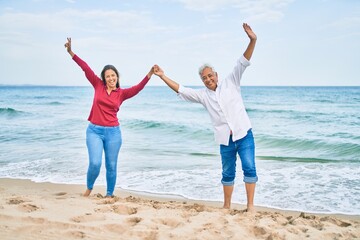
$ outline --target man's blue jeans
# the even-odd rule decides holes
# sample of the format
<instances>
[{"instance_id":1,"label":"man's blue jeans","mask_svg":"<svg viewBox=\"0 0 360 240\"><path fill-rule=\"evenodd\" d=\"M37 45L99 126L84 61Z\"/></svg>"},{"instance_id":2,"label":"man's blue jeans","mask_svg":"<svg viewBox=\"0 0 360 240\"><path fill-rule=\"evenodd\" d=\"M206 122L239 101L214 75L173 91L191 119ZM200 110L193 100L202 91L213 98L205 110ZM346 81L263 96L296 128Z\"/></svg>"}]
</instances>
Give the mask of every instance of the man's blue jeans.
<instances>
[{"instance_id":1,"label":"man's blue jeans","mask_svg":"<svg viewBox=\"0 0 360 240\"><path fill-rule=\"evenodd\" d=\"M255 145L253 135L251 129L250 129L245 137L234 142L232 139L232 135L230 135L229 142L229 146L220 145L220 151L222 162L222 179L221 181L224 186L230 186L234 185L234 181L236 174L236 162L237 154L239 155L244 176L243 181L246 183L255 183L259 180L256 173L255 158Z\"/></svg>"},{"instance_id":2,"label":"man's blue jeans","mask_svg":"<svg viewBox=\"0 0 360 240\"><path fill-rule=\"evenodd\" d=\"M112 196L115 187L117 174L117 164L118 156L122 142L121 130L119 126L111 127L106 127L97 125L90 123L87 129L86 134L86 142L88 150L89 160L89 165L87 175L87 188L92 191L95 181L99 175L102 162L102 154L104 150L105 156L106 177L107 185L107 196Z\"/></svg>"}]
</instances>

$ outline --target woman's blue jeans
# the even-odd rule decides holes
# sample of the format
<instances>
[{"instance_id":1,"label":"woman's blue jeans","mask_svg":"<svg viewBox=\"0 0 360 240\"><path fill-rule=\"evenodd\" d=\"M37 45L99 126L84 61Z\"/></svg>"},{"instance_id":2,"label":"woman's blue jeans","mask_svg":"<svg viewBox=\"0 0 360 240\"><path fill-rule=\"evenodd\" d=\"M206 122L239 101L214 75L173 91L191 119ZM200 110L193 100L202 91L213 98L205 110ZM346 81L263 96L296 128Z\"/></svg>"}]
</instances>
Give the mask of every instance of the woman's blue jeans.
<instances>
[{"instance_id":1,"label":"woman's blue jeans","mask_svg":"<svg viewBox=\"0 0 360 240\"><path fill-rule=\"evenodd\" d=\"M234 185L234 181L236 174L236 162L237 154L239 155L244 176L243 181L246 183L256 183L258 180L255 163L255 144L251 128L245 137L234 142L232 139L232 135L230 135L229 142L228 146L220 145L220 151L222 162L222 179L221 181L224 186L230 186Z\"/></svg>"},{"instance_id":2,"label":"woman's blue jeans","mask_svg":"<svg viewBox=\"0 0 360 240\"><path fill-rule=\"evenodd\" d=\"M118 155L121 147L122 141L121 131L119 126L111 127L106 127L97 125L90 123L88 126L86 133L86 142L88 150L89 160L89 165L87 173L87 189L92 190L96 180L99 175L102 162L102 156L103 150L105 155L106 178L107 184L107 196L112 196L115 187L117 174L117 165Z\"/></svg>"}]
</instances>

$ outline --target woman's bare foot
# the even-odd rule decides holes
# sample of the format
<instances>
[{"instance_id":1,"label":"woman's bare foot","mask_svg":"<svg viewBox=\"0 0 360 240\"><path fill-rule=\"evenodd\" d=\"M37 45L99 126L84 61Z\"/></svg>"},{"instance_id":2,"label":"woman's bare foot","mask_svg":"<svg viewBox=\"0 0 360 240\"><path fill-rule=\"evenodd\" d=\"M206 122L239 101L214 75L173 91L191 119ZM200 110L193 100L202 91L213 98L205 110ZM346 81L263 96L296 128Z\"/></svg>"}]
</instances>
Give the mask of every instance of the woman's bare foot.
<instances>
[{"instance_id":1,"label":"woman's bare foot","mask_svg":"<svg viewBox=\"0 0 360 240\"><path fill-rule=\"evenodd\" d=\"M85 193L83 195L84 197L88 197L90 194L92 190L86 189Z\"/></svg>"}]
</instances>

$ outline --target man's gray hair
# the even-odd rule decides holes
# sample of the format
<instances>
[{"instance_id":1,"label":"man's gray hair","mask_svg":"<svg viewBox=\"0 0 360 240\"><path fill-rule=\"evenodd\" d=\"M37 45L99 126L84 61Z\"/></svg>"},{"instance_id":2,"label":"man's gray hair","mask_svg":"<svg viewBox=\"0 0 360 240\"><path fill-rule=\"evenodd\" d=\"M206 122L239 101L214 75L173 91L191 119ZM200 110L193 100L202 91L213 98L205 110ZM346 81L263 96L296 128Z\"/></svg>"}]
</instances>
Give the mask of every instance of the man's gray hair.
<instances>
[{"instance_id":1,"label":"man's gray hair","mask_svg":"<svg viewBox=\"0 0 360 240\"><path fill-rule=\"evenodd\" d=\"M209 68L213 71L212 72L216 73L215 68L209 64L205 64L200 67L198 72L200 76L201 79L202 75L202 71L203 72L205 68Z\"/></svg>"}]
</instances>

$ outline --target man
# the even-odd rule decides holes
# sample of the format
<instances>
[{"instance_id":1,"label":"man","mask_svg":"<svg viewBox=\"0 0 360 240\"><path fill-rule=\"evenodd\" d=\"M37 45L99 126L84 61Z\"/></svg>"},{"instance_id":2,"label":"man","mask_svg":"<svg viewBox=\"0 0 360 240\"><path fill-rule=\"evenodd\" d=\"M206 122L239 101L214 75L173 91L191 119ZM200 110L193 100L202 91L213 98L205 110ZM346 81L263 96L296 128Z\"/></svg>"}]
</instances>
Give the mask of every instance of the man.
<instances>
[{"instance_id":1,"label":"man","mask_svg":"<svg viewBox=\"0 0 360 240\"><path fill-rule=\"evenodd\" d=\"M163 70L155 64L154 73L158 76L172 89L178 93L179 97L187 101L201 103L207 110L210 116L214 129L214 133L216 141L220 146L220 151L222 162L222 180L224 195L224 208L230 208L236 169L236 155L239 155L244 176L245 185L247 196L247 211L254 212L254 201L255 186L258 179L256 172L255 161L255 146L251 128L251 124L243 103L240 90L240 81L245 70L250 64L250 60L256 44L257 37L248 24L244 23L243 27L250 40L247 48L228 77L219 82L217 72L209 65L203 65L199 70L200 76L206 88L200 89L194 89L185 87L180 85L165 75Z\"/></svg>"}]
</instances>

